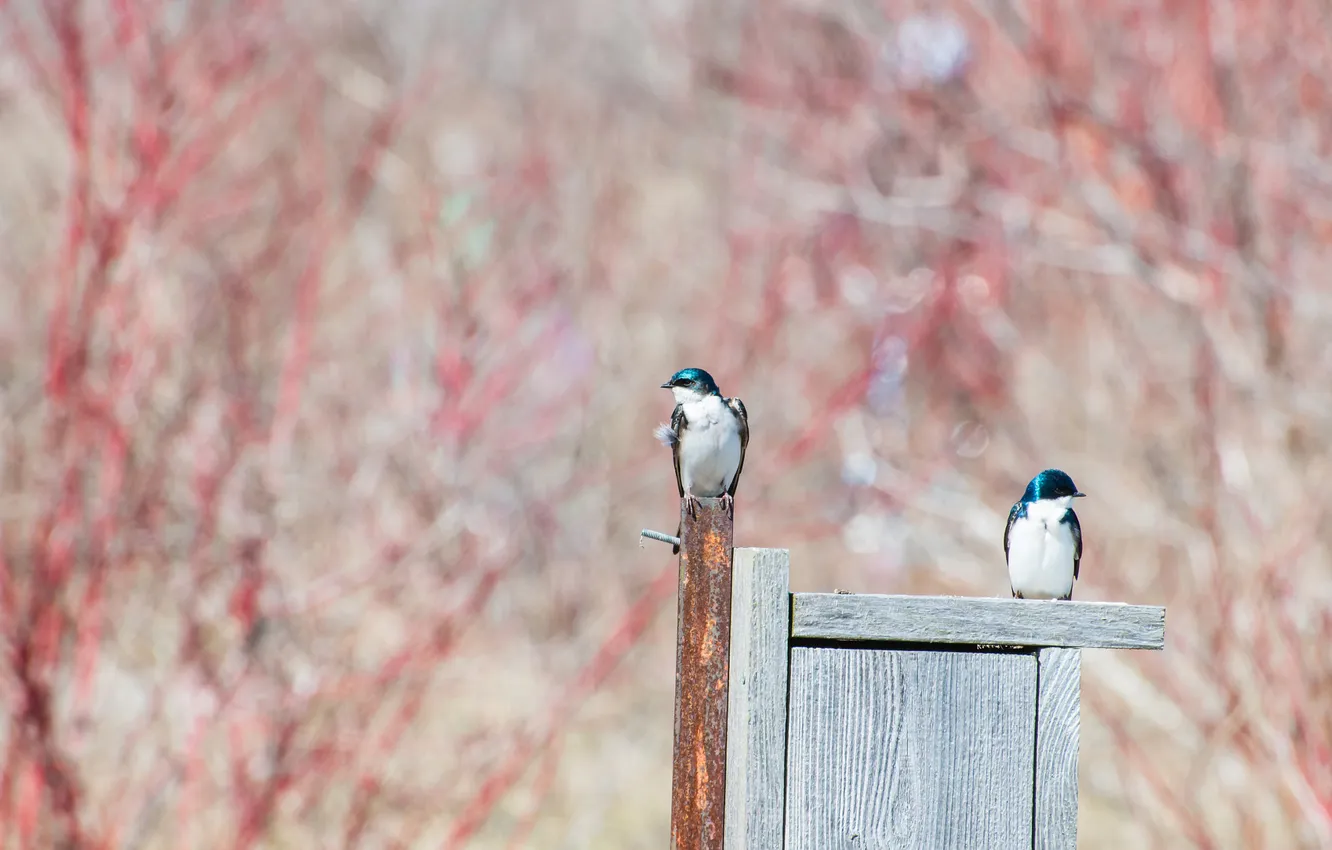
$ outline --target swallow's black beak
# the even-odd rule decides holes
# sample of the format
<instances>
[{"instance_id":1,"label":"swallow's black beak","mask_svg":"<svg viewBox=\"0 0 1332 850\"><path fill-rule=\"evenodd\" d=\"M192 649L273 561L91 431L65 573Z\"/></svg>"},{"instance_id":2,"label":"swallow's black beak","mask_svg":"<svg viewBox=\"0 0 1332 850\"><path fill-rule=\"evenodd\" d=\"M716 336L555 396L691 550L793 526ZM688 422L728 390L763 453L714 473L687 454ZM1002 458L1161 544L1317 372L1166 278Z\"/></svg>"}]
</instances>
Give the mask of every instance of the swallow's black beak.
<instances>
[{"instance_id":1,"label":"swallow's black beak","mask_svg":"<svg viewBox=\"0 0 1332 850\"><path fill-rule=\"evenodd\" d=\"M1085 493L1079 492L1075 492L1072 497L1085 497L1086 495Z\"/></svg>"},{"instance_id":2,"label":"swallow's black beak","mask_svg":"<svg viewBox=\"0 0 1332 850\"><path fill-rule=\"evenodd\" d=\"M668 388L666 389L672 388L672 384L670 382L666 382L661 385L661 388Z\"/></svg>"}]
</instances>

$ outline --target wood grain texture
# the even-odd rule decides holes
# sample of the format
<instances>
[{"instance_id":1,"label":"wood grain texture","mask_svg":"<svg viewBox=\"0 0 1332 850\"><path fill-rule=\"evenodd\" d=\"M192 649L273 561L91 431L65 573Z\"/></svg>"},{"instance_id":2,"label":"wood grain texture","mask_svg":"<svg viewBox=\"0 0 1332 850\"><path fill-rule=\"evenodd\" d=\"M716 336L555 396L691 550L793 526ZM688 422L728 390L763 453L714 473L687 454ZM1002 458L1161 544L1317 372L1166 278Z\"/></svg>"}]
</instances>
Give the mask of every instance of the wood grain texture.
<instances>
[{"instance_id":1,"label":"wood grain texture","mask_svg":"<svg viewBox=\"0 0 1332 850\"><path fill-rule=\"evenodd\" d=\"M776 850L782 847L784 821L786 721L790 603L789 588L789 554L788 550L735 548L734 555L725 836L725 850Z\"/></svg>"},{"instance_id":2,"label":"wood grain texture","mask_svg":"<svg viewBox=\"0 0 1332 850\"><path fill-rule=\"evenodd\" d=\"M1034 729L1038 673L1034 655L805 647L791 648L787 794L786 850L1031 850L1034 789Z\"/></svg>"},{"instance_id":3,"label":"wood grain texture","mask_svg":"<svg viewBox=\"0 0 1332 850\"><path fill-rule=\"evenodd\" d=\"M1038 652L1038 679L1036 761L1035 850L1076 850L1078 807L1078 769L1080 718L1080 649L1050 648Z\"/></svg>"},{"instance_id":4,"label":"wood grain texture","mask_svg":"<svg viewBox=\"0 0 1332 850\"><path fill-rule=\"evenodd\" d=\"M1014 599L853 594L797 593L793 597L792 638L816 639L1023 646L1054 646L1092 648L1164 649L1165 608L1112 603L1020 600Z\"/></svg>"}]
</instances>

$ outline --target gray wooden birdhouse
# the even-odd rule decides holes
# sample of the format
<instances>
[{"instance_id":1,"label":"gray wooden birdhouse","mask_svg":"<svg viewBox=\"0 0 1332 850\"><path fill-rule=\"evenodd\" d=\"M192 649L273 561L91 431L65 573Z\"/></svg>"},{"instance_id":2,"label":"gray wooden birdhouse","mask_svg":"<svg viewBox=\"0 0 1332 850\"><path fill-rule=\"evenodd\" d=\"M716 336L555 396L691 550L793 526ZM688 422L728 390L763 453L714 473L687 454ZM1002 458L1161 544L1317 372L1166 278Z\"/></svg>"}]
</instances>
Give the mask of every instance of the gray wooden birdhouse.
<instances>
[{"instance_id":1,"label":"gray wooden birdhouse","mask_svg":"<svg viewBox=\"0 0 1332 850\"><path fill-rule=\"evenodd\" d=\"M1163 649L1165 612L1162 607L1088 602L790 592L787 550L733 549L724 823L724 847L736 850L1075 850L1077 829L1080 686L1080 655L1083 648Z\"/></svg>"}]
</instances>

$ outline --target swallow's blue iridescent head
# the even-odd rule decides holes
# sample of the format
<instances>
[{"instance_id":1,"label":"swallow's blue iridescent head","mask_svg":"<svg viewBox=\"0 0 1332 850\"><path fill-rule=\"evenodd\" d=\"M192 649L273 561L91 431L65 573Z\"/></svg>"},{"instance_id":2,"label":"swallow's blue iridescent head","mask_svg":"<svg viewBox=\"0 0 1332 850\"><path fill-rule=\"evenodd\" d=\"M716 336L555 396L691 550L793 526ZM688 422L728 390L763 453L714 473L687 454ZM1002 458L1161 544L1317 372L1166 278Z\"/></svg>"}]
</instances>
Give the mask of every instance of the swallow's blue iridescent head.
<instances>
[{"instance_id":1,"label":"swallow's blue iridescent head","mask_svg":"<svg viewBox=\"0 0 1332 850\"><path fill-rule=\"evenodd\" d=\"M1069 475L1058 469L1046 469L1035 476L1029 483L1023 495L1022 501L1029 502L1052 499L1082 497L1086 495L1079 491Z\"/></svg>"},{"instance_id":2,"label":"swallow's blue iridescent head","mask_svg":"<svg viewBox=\"0 0 1332 850\"><path fill-rule=\"evenodd\" d=\"M720 391L711 375L702 369L694 368L685 368L675 373L666 383L662 384L662 388L672 389L678 401L683 394L690 394L699 396L720 395Z\"/></svg>"}]
</instances>

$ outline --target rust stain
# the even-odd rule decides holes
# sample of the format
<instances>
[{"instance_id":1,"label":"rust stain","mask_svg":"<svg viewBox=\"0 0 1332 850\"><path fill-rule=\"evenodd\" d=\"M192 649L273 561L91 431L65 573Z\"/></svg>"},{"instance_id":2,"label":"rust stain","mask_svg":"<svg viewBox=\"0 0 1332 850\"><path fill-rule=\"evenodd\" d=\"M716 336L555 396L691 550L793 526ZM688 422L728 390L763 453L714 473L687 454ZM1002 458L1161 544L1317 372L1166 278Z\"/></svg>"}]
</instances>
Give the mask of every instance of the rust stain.
<instances>
[{"instance_id":1,"label":"rust stain","mask_svg":"<svg viewBox=\"0 0 1332 850\"><path fill-rule=\"evenodd\" d=\"M700 650L701 656L700 660L706 665L712 658L716 651L716 640L715 636L717 628L717 618L709 616L706 623L706 629L704 633Z\"/></svg>"},{"instance_id":2,"label":"rust stain","mask_svg":"<svg viewBox=\"0 0 1332 850\"><path fill-rule=\"evenodd\" d=\"M723 850L727 715L731 610L732 520L718 500L704 500L692 518L682 504L682 530L676 696L671 829L673 850Z\"/></svg>"},{"instance_id":3,"label":"rust stain","mask_svg":"<svg viewBox=\"0 0 1332 850\"><path fill-rule=\"evenodd\" d=\"M708 782L707 755L701 735L695 750L694 790L695 800L706 800Z\"/></svg>"}]
</instances>

